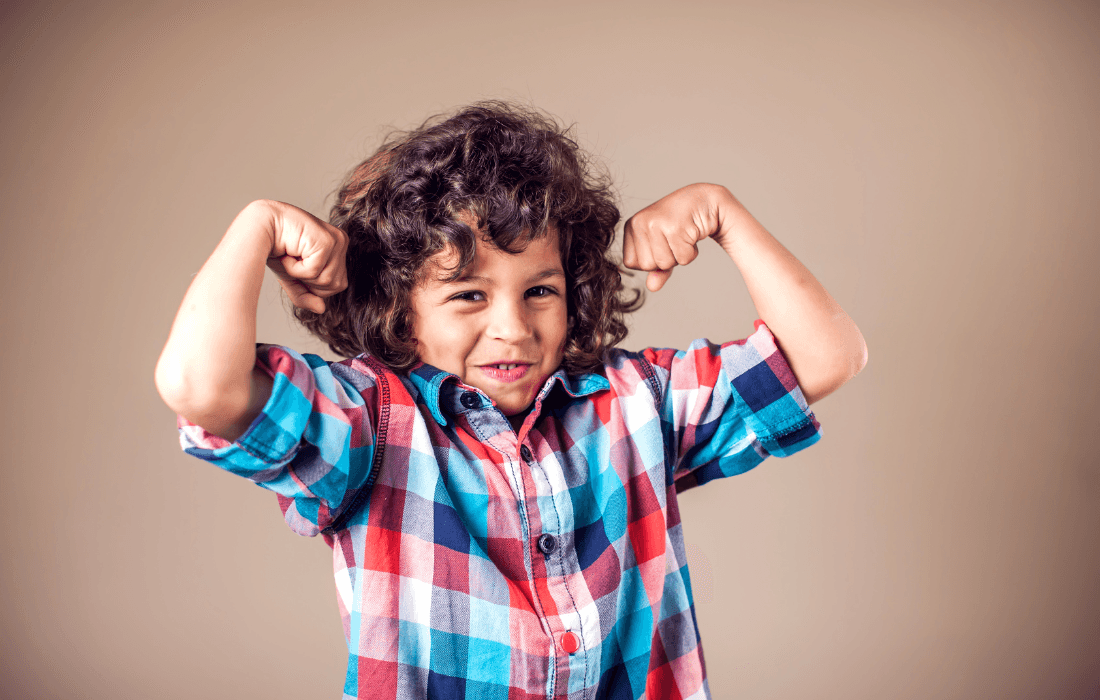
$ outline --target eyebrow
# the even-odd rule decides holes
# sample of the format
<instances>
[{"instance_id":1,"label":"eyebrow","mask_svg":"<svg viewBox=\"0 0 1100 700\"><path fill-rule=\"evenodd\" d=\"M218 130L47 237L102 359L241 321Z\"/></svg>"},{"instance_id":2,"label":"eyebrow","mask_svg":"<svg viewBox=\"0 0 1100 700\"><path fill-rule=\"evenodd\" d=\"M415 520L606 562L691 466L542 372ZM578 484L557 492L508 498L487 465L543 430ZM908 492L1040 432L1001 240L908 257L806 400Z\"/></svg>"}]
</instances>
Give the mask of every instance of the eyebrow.
<instances>
[{"instance_id":1,"label":"eyebrow","mask_svg":"<svg viewBox=\"0 0 1100 700\"><path fill-rule=\"evenodd\" d=\"M492 282L492 278L484 276L474 275L465 275L453 280L448 280L445 278L437 278L437 281L443 284L466 284L470 283L481 284L487 284ZM536 282L555 277L560 277L565 278L564 270L560 268L548 268L528 278L527 282Z\"/></svg>"}]
</instances>

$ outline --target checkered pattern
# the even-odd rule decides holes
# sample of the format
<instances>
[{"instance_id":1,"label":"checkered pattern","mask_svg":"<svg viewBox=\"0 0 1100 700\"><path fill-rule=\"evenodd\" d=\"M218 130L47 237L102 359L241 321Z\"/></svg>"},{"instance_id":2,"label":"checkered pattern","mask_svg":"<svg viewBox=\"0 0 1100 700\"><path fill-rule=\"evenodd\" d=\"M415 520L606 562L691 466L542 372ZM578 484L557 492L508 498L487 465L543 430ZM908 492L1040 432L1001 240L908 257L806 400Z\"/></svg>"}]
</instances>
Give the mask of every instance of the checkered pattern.
<instances>
[{"instance_id":1,"label":"checkered pattern","mask_svg":"<svg viewBox=\"0 0 1100 700\"><path fill-rule=\"evenodd\" d=\"M336 586L349 652L344 698L612 699L709 697L695 617L676 493L710 479L745 472L769 455L787 456L819 440L820 427L766 326L759 320L750 338L719 346L700 339L686 350L611 351L603 374L552 375L518 435L483 393L426 364L398 377L366 356L333 364L277 346L259 346L258 363L274 376L273 395L247 433L232 444L180 419L181 443L187 452L277 492L288 525L301 535L318 535L348 508L359 490L366 496L345 526L323 533L334 552ZM384 448L375 437L385 421Z\"/></svg>"}]
</instances>

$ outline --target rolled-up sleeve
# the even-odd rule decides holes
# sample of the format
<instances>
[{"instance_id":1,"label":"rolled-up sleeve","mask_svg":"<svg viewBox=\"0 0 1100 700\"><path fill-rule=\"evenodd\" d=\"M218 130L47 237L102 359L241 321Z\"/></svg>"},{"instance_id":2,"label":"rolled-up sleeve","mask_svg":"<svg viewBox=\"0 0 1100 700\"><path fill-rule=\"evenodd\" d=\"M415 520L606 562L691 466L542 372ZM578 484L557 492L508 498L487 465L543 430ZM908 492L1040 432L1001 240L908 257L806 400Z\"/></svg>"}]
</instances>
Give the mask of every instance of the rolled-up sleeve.
<instances>
[{"instance_id":1,"label":"rolled-up sleeve","mask_svg":"<svg viewBox=\"0 0 1100 700\"><path fill-rule=\"evenodd\" d=\"M745 339L718 345L704 339L694 341L686 351L647 349L646 357L654 366L658 384L662 390L661 421L673 478L679 491L721 477L745 472L772 455L782 457L791 455L817 442L821 436L821 426L807 404L795 376L766 325L757 319L754 333Z\"/></svg>"},{"instance_id":2,"label":"rolled-up sleeve","mask_svg":"<svg viewBox=\"0 0 1100 700\"><path fill-rule=\"evenodd\" d=\"M181 417L177 417L181 444L184 451L276 493L288 525L299 534L312 537L331 524L366 480L373 460L375 418L378 410L377 381L365 363L355 360L329 364L317 355L303 355L283 346L257 345L257 366L270 374L273 380L272 395L246 432L232 442L212 434Z\"/></svg>"}]
</instances>

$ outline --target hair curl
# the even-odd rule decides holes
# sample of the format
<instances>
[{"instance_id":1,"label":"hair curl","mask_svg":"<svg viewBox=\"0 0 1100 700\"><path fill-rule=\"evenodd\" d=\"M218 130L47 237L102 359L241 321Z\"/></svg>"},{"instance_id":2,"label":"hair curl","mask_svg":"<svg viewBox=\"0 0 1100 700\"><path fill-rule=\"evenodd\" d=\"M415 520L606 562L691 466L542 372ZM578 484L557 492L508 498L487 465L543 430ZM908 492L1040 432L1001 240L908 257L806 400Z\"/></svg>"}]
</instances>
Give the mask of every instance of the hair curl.
<instances>
[{"instance_id":1,"label":"hair curl","mask_svg":"<svg viewBox=\"0 0 1100 700\"><path fill-rule=\"evenodd\" d=\"M349 234L347 290L327 299L324 314L295 308L296 318L338 354L351 357L367 351L397 371L407 370L417 362L416 344L411 335L411 294L431 256L453 248L459 255L455 278L473 261L479 235L506 252L518 253L530 242L556 227L566 276L569 322L562 365L569 373L597 369L605 350L620 342L628 333L623 316L641 306L641 292L623 295L622 269L609 256L619 215L609 176L594 169L567 129L546 115L507 102L478 102L449 117L435 116L413 131L391 135L376 153L357 166L341 184L329 221ZM475 219L477 232L461 220Z\"/></svg>"}]
</instances>

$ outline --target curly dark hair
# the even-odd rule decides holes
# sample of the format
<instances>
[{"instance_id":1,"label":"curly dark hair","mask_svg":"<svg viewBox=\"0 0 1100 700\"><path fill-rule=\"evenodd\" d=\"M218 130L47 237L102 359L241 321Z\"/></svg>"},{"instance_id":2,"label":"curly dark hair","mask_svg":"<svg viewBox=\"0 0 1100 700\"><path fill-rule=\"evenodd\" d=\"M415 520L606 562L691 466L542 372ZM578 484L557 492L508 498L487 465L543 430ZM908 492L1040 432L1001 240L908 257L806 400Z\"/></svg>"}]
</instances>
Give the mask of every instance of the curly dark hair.
<instances>
[{"instance_id":1,"label":"curly dark hair","mask_svg":"<svg viewBox=\"0 0 1100 700\"><path fill-rule=\"evenodd\" d=\"M329 221L348 233L348 289L328 299L322 315L296 307L296 318L338 354L351 357L367 351L397 371L405 371L417 362L416 344L411 335L411 294L431 256L451 248L460 254L452 279L458 278L474 258L478 235L506 252L515 253L556 227L566 276L569 325L561 364L568 373L597 369L605 352L628 334L623 316L641 306L641 293L625 294L621 267L609 257L619 214L609 176L595 169L567 129L545 114L506 102L478 102L451 116L434 116L412 131L392 134L377 152L357 166L341 184ZM477 232L461 220L476 221Z\"/></svg>"}]
</instances>

